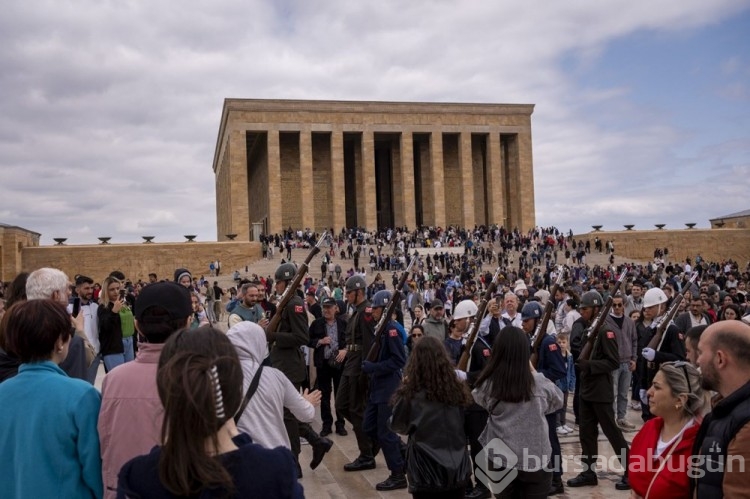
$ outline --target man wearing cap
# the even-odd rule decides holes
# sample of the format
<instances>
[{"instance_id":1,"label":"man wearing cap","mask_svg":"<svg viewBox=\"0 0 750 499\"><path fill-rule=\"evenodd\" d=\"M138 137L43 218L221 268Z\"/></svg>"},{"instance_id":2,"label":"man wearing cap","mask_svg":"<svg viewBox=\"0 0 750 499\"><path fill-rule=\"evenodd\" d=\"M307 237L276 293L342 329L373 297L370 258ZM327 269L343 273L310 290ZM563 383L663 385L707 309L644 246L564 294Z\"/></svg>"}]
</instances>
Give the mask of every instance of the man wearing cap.
<instances>
[{"instance_id":1,"label":"man wearing cap","mask_svg":"<svg viewBox=\"0 0 750 499\"><path fill-rule=\"evenodd\" d=\"M425 336L435 337L442 344L449 333L447 323L444 318L445 311L443 302L439 299L435 298L430 305L429 314L422 324Z\"/></svg>"},{"instance_id":2,"label":"man wearing cap","mask_svg":"<svg viewBox=\"0 0 750 499\"><path fill-rule=\"evenodd\" d=\"M105 498L115 498L118 474L123 465L132 458L147 453L156 445L160 445L163 408L158 395L156 380L159 360L163 345L172 333L187 326L192 318L191 296L187 288L172 282L158 282L145 287L140 293L135 304L135 326L141 340L135 360L124 364L111 371L105 376L102 386L102 402L98 425L101 451Z\"/></svg>"},{"instance_id":3,"label":"man wearing cap","mask_svg":"<svg viewBox=\"0 0 750 499\"><path fill-rule=\"evenodd\" d=\"M314 320L309 329L310 341L308 346L314 349L313 360L317 373L317 385L321 393L321 408L322 430L319 435L325 437L332 433L333 418L331 411L331 404L332 384L334 395L338 390L341 378L343 364L346 354L346 338L345 334L347 322L343 316L337 314L338 308L336 300L330 297L324 299L322 305L322 317ZM336 434L346 436L344 416L336 410Z\"/></svg>"},{"instance_id":4,"label":"man wearing cap","mask_svg":"<svg viewBox=\"0 0 750 499\"><path fill-rule=\"evenodd\" d=\"M316 295L316 287L310 287L307 291L305 295L305 301L308 311L312 314L315 319L319 319L323 317L321 306L318 302Z\"/></svg>"},{"instance_id":5,"label":"man wearing cap","mask_svg":"<svg viewBox=\"0 0 750 499\"><path fill-rule=\"evenodd\" d=\"M348 321L346 329L346 343L347 351L340 384L336 394L336 410L342 414L352 424L360 455L352 462L344 465L344 471L355 471L375 469L373 441L363 430L362 426L367 396L367 381L366 376L362 371L362 363L372 344L375 324L370 303L366 298L366 289L367 285L365 279L359 275L353 275L347 279L345 285L346 299L348 304L355 309Z\"/></svg>"}]
</instances>

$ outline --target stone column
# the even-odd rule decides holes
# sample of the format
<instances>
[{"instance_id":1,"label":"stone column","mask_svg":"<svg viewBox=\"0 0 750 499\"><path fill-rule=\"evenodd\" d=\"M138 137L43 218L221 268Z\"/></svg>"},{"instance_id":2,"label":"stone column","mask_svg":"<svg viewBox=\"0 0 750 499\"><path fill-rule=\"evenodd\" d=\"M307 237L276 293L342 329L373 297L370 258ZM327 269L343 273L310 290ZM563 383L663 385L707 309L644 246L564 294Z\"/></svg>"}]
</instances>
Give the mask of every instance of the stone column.
<instances>
[{"instance_id":1,"label":"stone column","mask_svg":"<svg viewBox=\"0 0 750 499\"><path fill-rule=\"evenodd\" d=\"M358 223L362 225L368 230L375 230L377 226L376 186L375 171L374 144L374 132L370 129L364 129L362 136L362 160L361 165L362 169L360 177L361 181L357 187L357 217Z\"/></svg>"},{"instance_id":2,"label":"stone column","mask_svg":"<svg viewBox=\"0 0 750 499\"><path fill-rule=\"evenodd\" d=\"M506 216L504 207L507 194L505 186L505 178L501 155L500 138L500 134L498 130L491 130L488 137L487 153L488 159L488 187L487 185L488 196L490 223L496 223L502 227Z\"/></svg>"},{"instance_id":3,"label":"stone column","mask_svg":"<svg viewBox=\"0 0 750 499\"><path fill-rule=\"evenodd\" d=\"M268 212L268 225L270 234L280 233L283 227L282 206L281 172L280 159L279 130L269 129L267 133L268 178L268 197L269 201Z\"/></svg>"},{"instance_id":4,"label":"stone column","mask_svg":"<svg viewBox=\"0 0 750 499\"><path fill-rule=\"evenodd\" d=\"M336 233L342 228L346 226L346 199L345 184L344 161L343 130L339 127L334 127L331 134L331 176L333 204L333 228Z\"/></svg>"},{"instance_id":5,"label":"stone column","mask_svg":"<svg viewBox=\"0 0 750 499\"><path fill-rule=\"evenodd\" d=\"M405 226L410 230L416 229L416 210L414 169L413 136L411 130L405 130L401 133L400 154L401 187L402 195L401 197L403 218L400 223ZM394 187L398 184L394 181Z\"/></svg>"},{"instance_id":6,"label":"stone column","mask_svg":"<svg viewBox=\"0 0 750 499\"><path fill-rule=\"evenodd\" d=\"M522 231L527 231L536 225L535 218L535 207L533 173L532 144L530 124L528 130L518 134L516 140L517 152L516 157L518 162L513 165L517 171L518 185L518 191L516 194L518 201L519 224Z\"/></svg>"},{"instance_id":7,"label":"stone column","mask_svg":"<svg viewBox=\"0 0 750 499\"><path fill-rule=\"evenodd\" d=\"M434 217L432 224L436 226L445 227L446 223L445 193L444 182L443 150L442 131L438 126L431 131L430 138L430 166L432 174L433 209Z\"/></svg>"},{"instance_id":8,"label":"stone column","mask_svg":"<svg viewBox=\"0 0 750 499\"><path fill-rule=\"evenodd\" d=\"M301 218L303 228L309 228L316 231L314 214L316 209L315 204L313 178L313 165L312 142L311 131L309 126L303 126L299 134L300 158L300 178L301 190L300 194L302 203Z\"/></svg>"},{"instance_id":9,"label":"stone column","mask_svg":"<svg viewBox=\"0 0 750 499\"><path fill-rule=\"evenodd\" d=\"M229 222L231 233L238 233L238 239L244 241L250 241L250 224L248 182L248 169L246 135L246 130L231 130L229 141L229 176L230 180L229 207Z\"/></svg>"},{"instance_id":10,"label":"stone column","mask_svg":"<svg viewBox=\"0 0 750 499\"><path fill-rule=\"evenodd\" d=\"M461 188L462 218L462 226L468 229L473 227L475 223L474 186L472 155L471 133L467 131L461 131L459 143L459 166L461 177L460 190Z\"/></svg>"}]
</instances>

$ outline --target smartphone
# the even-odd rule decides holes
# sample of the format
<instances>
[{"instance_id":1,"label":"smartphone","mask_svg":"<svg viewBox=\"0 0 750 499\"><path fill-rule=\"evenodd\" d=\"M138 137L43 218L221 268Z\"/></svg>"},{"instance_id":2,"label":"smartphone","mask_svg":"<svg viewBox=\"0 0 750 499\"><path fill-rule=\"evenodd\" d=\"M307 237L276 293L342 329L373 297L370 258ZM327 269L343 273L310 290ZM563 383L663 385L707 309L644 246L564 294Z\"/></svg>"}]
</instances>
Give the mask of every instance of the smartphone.
<instances>
[{"instance_id":1,"label":"smartphone","mask_svg":"<svg viewBox=\"0 0 750 499\"><path fill-rule=\"evenodd\" d=\"M271 316L271 314L270 310L268 310L264 312L265 318L270 320Z\"/></svg>"},{"instance_id":2,"label":"smartphone","mask_svg":"<svg viewBox=\"0 0 750 499\"><path fill-rule=\"evenodd\" d=\"M125 300L126 292L126 290L122 289L124 290L120 290L120 300L123 301Z\"/></svg>"},{"instance_id":3,"label":"smartphone","mask_svg":"<svg viewBox=\"0 0 750 499\"><path fill-rule=\"evenodd\" d=\"M73 300L72 316L75 317L79 316L80 310L80 298L76 296Z\"/></svg>"}]
</instances>

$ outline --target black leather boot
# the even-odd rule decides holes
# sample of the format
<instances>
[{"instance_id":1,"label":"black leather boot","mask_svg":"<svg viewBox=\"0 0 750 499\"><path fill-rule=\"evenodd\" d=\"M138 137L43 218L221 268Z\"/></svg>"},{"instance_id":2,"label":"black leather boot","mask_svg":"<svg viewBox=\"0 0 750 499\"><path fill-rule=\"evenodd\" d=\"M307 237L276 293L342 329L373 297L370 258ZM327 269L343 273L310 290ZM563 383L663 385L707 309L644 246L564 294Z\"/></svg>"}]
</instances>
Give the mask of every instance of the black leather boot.
<instances>
[{"instance_id":1,"label":"black leather boot","mask_svg":"<svg viewBox=\"0 0 750 499\"><path fill-rule=\"evenodd\" d=\"M550 490L547 495L549 496L556 495L564 493L564 486L561 477L554 477L551 484Z\"/></svg>"},{"instance_id":2,"label":"black leather boot","mask_svg":"<svg viewBox=\"0 0 750 499\"><path fill-rule=\"evenodd\" d=\"M388 491L402 489L407 488L408 484L404 473L393 473L384 481L376 484L376 490L381 491Z\"/></svg>"},{"instance_id":3,"label":"black leather boot","mask_svg":"<svg viewBox=\"0 0 750 499\"><path fill-rule=\"evenodd\" d=\"M370 457L359 456L356 460L350 463L344 465L344 471L359 471L366 470L375 469L376 465L374 458Z\"/></svg>"},{"instance_id":4,"label":"black leather boot","mask_svg":"<svg viewBox=\"0 0 750 499\"><path fill-rule=\"evenodd\" d=\"M598 484L598 480L596 474L592 472L583 472L575 477L567 481L567 486L572 487L595 486Z\"/></svg>"},{"instance_id":5,"label":"black leather boot","mask_svg":"<svg viewBox=\"0 0 750 499\"><path fill-rule=\"evenodd\" d=\"M315 470L322 460L324 456L332 447L333 443L330 439L326 438L319 438L316 442L312 443L313 456L310 466L311 469Z\"/></svg>"}]
</instances>

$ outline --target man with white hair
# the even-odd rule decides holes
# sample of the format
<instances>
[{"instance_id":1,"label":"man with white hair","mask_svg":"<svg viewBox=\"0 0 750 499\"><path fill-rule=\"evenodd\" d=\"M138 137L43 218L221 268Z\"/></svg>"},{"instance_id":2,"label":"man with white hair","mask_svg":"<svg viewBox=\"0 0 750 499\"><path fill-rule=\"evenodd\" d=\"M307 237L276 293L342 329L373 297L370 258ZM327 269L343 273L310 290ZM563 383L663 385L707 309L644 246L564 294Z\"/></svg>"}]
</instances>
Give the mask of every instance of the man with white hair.
<instances>
[{"instance_id":1,"label":"man with white hair","mask_svg":"<svg viewBox=\"0 0 750 499\"><path fill-rule=\"evenodd\" d=\"M59 302L67 307L71 293L71 284L67 275L58 269L50 268L40 268L31 273L28 277L26 285L27 300L42 299L51 299ZM86 345L82 338L84 334L84 318L82 313L76 317L71 317L71 323L75 328L75 334L71 338L68 355L64 361L60 364L60 368L73 378L79 378L90 382L87 375L89 365L86 355Z\"/></svg>"}]
</instances>

